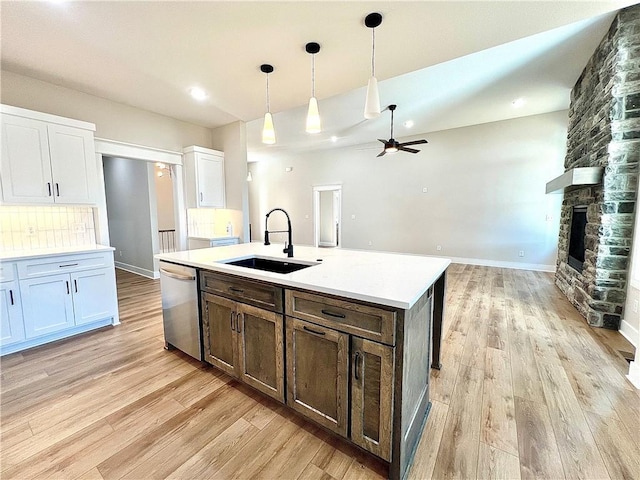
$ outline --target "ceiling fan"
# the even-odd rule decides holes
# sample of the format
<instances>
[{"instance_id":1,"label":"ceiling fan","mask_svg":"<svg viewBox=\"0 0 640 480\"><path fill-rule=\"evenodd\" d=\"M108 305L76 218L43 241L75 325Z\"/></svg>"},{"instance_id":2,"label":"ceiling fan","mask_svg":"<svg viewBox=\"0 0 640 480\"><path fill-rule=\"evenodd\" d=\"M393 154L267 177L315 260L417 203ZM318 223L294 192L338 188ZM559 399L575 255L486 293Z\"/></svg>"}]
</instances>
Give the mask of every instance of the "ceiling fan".
<instances>
[{"instance_id":1,"label":"ceiling fan","mask_svg":"<svg viewBox=\"0 0 640 480\"><path fill-rule=\"evenodd\" d=\"M388 153L394 153L398 151L404 151L412 153L418 153L420 150L409 148L407 146L420 144L424 144L429 143L424 139L401 143L397 141L393 138L394 112L397 106L392 104L387 107L391 112L391 134L389 140L377 139L384 144L384 150L376 157L380 157Z\"/></svg>"}]
</instances>

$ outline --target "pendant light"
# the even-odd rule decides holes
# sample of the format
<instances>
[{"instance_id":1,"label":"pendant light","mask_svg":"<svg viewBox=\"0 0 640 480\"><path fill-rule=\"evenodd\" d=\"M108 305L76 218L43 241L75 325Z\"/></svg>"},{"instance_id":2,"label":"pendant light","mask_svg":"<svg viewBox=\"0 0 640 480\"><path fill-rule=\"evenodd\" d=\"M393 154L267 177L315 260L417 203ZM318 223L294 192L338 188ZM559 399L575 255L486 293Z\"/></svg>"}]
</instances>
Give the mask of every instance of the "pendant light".
<instances>
[{"instance_id":1,"label":"pendant light","mask_svg":"<svg viewBox=\"0 0 640 480\"><path fill-rule=\"evenodd\" d=\"M266 74L266 110L262 134L262 142L265 144L275 144L276 142L275 132L273 123L273 119L270 111L269 92L269 74L274 71L274 67L268 64L264 64L259 67L261 71Z\"/></svg>"},{"instance_id":2,"label":"pendant light","mask_svg":"<svg viewBox=\"0 0 640 480\"><path fill-rule=\"evenodd\" d=\"M306 133L321 133L321 123L317 100L315 94L315 56L320 50L320 44L313 42L311 42L306 44L305 48L307 53L311 54L312 60L312 91L309 103L308 112L306 122Z\"/></svg>"},{"instance_id":3,"label":"pendant light","mask_svg":"<svg viewBox=\"0 0 640 480\"><path fill-rule=\"evenodd\" d=\"M378 117L381 112L378 88L377 80L375 76L375 28L379 26L382 22L382 14L373 12L365 17L365 26L372 29L372 44L371 67L371 76L368 83L366 99L364 111L364 117L367 119L372 119Z\"/></svg>"}]
</instances>

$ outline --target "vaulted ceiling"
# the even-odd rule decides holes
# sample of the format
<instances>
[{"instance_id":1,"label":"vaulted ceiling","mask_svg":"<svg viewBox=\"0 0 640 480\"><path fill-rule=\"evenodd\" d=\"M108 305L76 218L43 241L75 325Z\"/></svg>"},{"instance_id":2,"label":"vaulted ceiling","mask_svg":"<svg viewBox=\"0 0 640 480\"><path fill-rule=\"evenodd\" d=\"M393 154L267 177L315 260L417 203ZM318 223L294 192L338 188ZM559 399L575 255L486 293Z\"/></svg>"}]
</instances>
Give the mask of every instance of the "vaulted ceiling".
<instances>
[{"instance_id":1,"label":"vaulted ceiling","mask_svg":"<svg viewBox=\"0 0 640 480\"><path fill-rule=\"evenodd\" d=\"M248 122L248 142L251 150L260 153L259 131L265 107L265 79L258 65L271 62L276 70L270 77L271 108L275 115L278 143L273 149L330 147L336 144L355 144L388 135L389 119L386 115L363 123L364 86L370 73L371 31L362 24L367 12L381 12L385 20L376 30L376 69L383 105L398 103L397 125L410 118L416 123L412 130L398 132L400 136L568 108L569 90L608 27L617 9L635 3L631 1L569 1L369 2L351 1L261 2L229 1L193 2L59 1L1 2L2 70L7 70L211 128L239 120ZM316 59L316 90L324 127L323 133L311 137L304 132L305 107L310 93L310 58L303 46L312 40L322 45ZM209 94L203 103L189 97L191 86L199 86ZM522 109L513 109L509 103L517 96L528 100Z\"/></svg>"}]
</instances>

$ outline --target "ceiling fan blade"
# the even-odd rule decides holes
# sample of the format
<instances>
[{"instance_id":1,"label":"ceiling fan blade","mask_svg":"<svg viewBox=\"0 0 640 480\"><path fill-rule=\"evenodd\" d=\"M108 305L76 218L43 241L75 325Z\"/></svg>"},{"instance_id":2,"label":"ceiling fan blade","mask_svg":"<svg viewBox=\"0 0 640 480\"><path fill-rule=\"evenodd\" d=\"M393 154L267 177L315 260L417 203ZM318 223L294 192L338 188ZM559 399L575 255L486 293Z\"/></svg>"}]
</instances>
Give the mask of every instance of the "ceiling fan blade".
<instances>
[{"instance_id":1,"label":"ceiling fan blade","mask_svg":"<svg viewBox=\"0 0 640 480\"><path fill-rule=\"evenodd\" d=\"M400 145L399 147L398 145L398 150L403 151L404 151L412 153L419 153L420 151L420 150L409 148L403 147L405 146Z\"/></svg>"},{"instance_id":2,"label":"ceiling fan blade","mask_svg":"<svg viewBox=\"0 0 640 480\"><path fill-rule=\"evenodd\" d=\"M422 140L417 140L408 142L404 142L399 145L403 146L407 146L411 145L424 144L428 143L428 141L424 139L420 139Z\"/></svg>"},{"instance_id":3,"label":"ceiling fan blade","mask_svg":"<svg viewBox=\"0 0 640 480\"><path fill-rule=\"evenodd\" d=\"M388 143L387 142L387 140L379 139L377 140L381 142L384 144Z\"/></svg>"},{"instance_id":4,"label":"ceiling fan blade","mask_svg":"<svg viewBox=\"0 0 640 480\"><path fill-rule=\"evenodd\" d=\"M380 157L385 155L386 154L386 150L384 150L379 154L378 153L377 157Z\"/></svg>"}]
</instances>

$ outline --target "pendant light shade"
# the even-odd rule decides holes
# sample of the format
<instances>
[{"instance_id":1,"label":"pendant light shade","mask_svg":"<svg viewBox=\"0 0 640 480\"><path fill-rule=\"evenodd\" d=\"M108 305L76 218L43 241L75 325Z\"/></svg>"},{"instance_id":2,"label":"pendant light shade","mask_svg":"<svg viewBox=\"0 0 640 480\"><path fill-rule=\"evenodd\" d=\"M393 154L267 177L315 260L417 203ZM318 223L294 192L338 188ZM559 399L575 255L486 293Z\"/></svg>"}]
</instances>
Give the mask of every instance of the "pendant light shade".
<instances>
[{"instance_id":1,"label":"pendant light shade","mask_svg":"<svg viewBox=\"0 0 640 480\"><path fill-rule=\"evenodd\" d=\"M314 134L321 132L321 122L319 113L318 104L315 94L315 56L320 50L320 45L314 42L306 43L306 48L307 53L311 54L312 60L312 88L311 97L309 103L308 112L306 122L306 132Z\"/></svg>"},{"instance_id":2,"label":"pendant light shade","mask_svg":"<svg viewBox=\"0 0 640 480\"><path fill-rule=\"evenodd\" d=\"M269 74L274 71L274 67L268 64L263 64L260 68L262 72L266 74L266 111L264 119L263 129L262 134L262 142L265 144L275 144L276 142L275 130L274 128L273 119L270 111L269 90Z\"/></svg>"},{"instance_id":3,"label":"pendant light shade","mask_svg":"<svg viewBox=\"0 0 640 480\"><path fill-rule=\"evenodd\" d=\"M311 97L309 102L308 111L306 122L306 133L321 133L321 122L319 113L317 100L315 97Z\"/></svg>"},{"instance_id":4,"label":"pendant light shade","mask_svg":"<svg viewBox=\"0 0 640 480\"><path fill-rule=\"evenodd\" d=\"M368 83L364 112L364 117L367 119L372 119L378 117L381 112L377 80L375 76L375 28L379 26L382 22L382 14L373 12L365 17L365 26L372 29L372 44L371 67L371 76Z\"/></svg>"},{"instance_id":5,"label":"pendant light shade","mask_svg":"<svg viewBox=\"0 0 640 480\"><path fill-rule=\"evenodd\" d=\"M369 80L367 89L367 93L365 105L364 116L367 119L372 119L377 117L380 115L381 111L378 88L378 83L376 77L372 76Z\"/></svg>"},{"instance_id":6,"label":"pendant light shade","mask_svg":"<svg viewBox=\"0 0 640 480\"><path fill-rule=\"evenodd\" d=\"M270 112L266 112L265 114L262 135L262 142L265 144L275 144L276 140L274 127L272 115Z\"/></svg>"}]
</instances>

